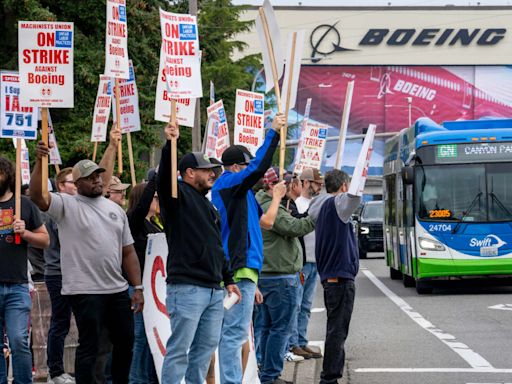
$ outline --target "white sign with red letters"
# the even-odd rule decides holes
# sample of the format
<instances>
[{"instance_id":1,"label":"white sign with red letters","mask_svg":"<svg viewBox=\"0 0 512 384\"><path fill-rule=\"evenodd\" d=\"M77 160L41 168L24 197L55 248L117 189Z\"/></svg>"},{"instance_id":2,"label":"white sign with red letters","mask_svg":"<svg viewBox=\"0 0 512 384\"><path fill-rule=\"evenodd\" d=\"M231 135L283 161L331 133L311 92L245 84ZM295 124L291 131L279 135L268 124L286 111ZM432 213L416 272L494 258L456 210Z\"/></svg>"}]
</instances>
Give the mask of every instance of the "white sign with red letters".
<instances>
[{"instance_id":1,"label":"white sign with red letters","mask_svg":"<svg viewBox=\"0 0 512 384\"><path fill-rule=\"evenodd\" d=\"M263 144L264 136L264 95L262 94L237 89L236 96L235 116L234 139L234 144L244 145L254 155L259 147Z\"/></svg>"},{"instance_id":2,"label":"white sign with red letters","mask_svg":"<svg viewBox=\"0 0 512 384\"><path fill-rule=\"evenodd\" d=\"M60 22L18 21L19 68L21 89L20 102L23 106L61 108L70 108L74 107L73 72L73 23L67 22Z\"/></svg>"},{"instance_id":3,"label":"white sign with red letters","mask_svg":"<svg viewBox=\"0 0 512 384\"><path fill-rule=\"evenodd\" d=\"M107 18L106 31L105 58L105 69L104 74L111 77L125 79L129 78L129 66L128 47L127 43L128 39L126 0L106 0L106 14Z\"/></svg>"}]
</instances>

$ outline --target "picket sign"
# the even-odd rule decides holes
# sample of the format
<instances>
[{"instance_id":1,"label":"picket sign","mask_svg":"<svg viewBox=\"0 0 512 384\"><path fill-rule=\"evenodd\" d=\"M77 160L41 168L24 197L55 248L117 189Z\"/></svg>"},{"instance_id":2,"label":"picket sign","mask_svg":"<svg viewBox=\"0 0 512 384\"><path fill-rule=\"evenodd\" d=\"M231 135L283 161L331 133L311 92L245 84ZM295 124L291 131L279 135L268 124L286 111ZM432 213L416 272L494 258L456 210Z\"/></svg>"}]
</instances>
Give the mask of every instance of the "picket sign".
<instances>
[{"instance_id":1,"label":"picket sign","mask_svg":"<svg viewBox=\"0 0 512 384\"><path fill-rule=\"evenodd\" d=\"M348 193L355 196L362 196L367 178L370 161L373 149L373 143L375 135L376 129L376 124L370 124L367 131L352 177Z\"/></svg>"},{"instance_id":2,"label":"picket sign","mask_svg":"<svg viewBox=\"0 0 512 384\"><path fill-rule=\"evenodd\" d=\"M310 121L307 121L304 133L301 141L301 145L299 149L298 160L295 165L294 172L298 174L302 173L303 169L310 168L320 169L323 158L329 126L324 124L315 123Z\"/></svg>"},{"instance_id":3,"label":"picket sign","mask_svg":"<svg viewBox=\"0 0 512 384\"><path fill-rule=\"evenodd\" d=\"M105 69L104 74L110 77L114 78L129 79L129 72L128 41L127 15L126 8L126 0L106 0L106 32L105 55Z\"/></svg>"},{"instance_id":4,"label":"picket sign","mask_svg":"<svg viewBox=\"0 0 512 384\"><path fill-rule=\"evenodd\" d=\"M208 122L208 131L206 148L205 153L208 157L212 157L220 160L223 152L229 147L230 143L229 133L225 110L223 105L223 101L219 100L207 108Z\"/></svg>"},{"instance_id":5,"label":"picket sign","mask_svg":"<svg viewBox=\"0 0 512 384\"><path fill-rule=\"evenodd\" d=\"M304 136L306 131L307 125L309 118L310 110L311 108L312 98L308 98L306 103L304 115L303 120L301 124L301 129L300 133L294 161L295 167L300 161L301 152L302 144L304 140Z\"/></svg>"},{"instance_id":6,"label":"picket sign","mask_svg":"<svg viewBox=\"0 0 512 384\"><path fill-rule=\"evenodd\" d=\"M21 145L21 150L20 148L21 156L20 162L21 168L20 166L21 176L21 181L22 185L28 185L30 182L30 166L29 153L28 149L26 145L25 139L21 139L17 138L18 139L12 139L14 147L18 152L18 146Z\"/></svg>"},{"instance_id":7,"label":"picket sign","mask_svg":"<svg viewBox=\"0 0 512 384\"><path fill-rule=\"evenodd\" d=\"M145 296L145 303L143 311L145 329L149 346L152 354L159 382L161 382L162 367L166 351L166 343L171 334L170 321L166 306L166 279L167 275L166 270L168 251L167 239L164 233L148 235L148 239L143 277L143 284L146 288L148 293ZM243 384L259 384L256 356L254 346L252 326L248 336L249 348L249 353L243 377ZM218 361L218 355L216 352L215 377L215 383L220 384Z\"/></svg>"},{"instance_id":8,"label":"picket sign","mask_svg":"<svg viewBox=\"0 0 512 384\"><path fill-rule=\"evenodd\" d=\"M259 147L263 144L264 136L264 96L263 94L237 89L236 94L235 114L234 135L234 144L244 145L254 156Z\"/></svg>"},{"instance_id":9,"label":"picket sign","mask_svg":"<svg viewBox=\"0 0 512 384\"><path fill-rule=\"evenodd\" d=\"M334 169L340 169L344 151L347 133L350 112L352 100L354 85L354 80L348 82L347 87L345 101L341 123L340 129L340 133L339 138Z\"/></svg>"},{"instance_id":10,"label":"picket sign","mask_svg":"<svg viewBox=\"0 0 512 384\"><path fill-rule=\"evenodd\" d=\"M33 21L18 21L18 62L20 77L20 104L24 106L41 107L42 127L42 141L48 146L48 107L63 108L70 108L74 107L73 76L73 44L74 24L69 22ZM44 198L48 199L48 156L42 156L42 194Z\"/></svg>"}]
</instances>

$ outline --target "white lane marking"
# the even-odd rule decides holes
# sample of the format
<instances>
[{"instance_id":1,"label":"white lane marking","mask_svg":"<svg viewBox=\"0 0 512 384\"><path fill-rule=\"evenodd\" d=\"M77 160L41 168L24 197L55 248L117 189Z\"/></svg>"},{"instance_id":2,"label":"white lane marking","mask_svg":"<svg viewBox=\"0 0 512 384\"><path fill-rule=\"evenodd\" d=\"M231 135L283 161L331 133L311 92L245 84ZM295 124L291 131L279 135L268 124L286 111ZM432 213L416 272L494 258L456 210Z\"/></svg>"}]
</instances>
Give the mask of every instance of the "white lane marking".
<instances>
[{"instance_id":1,"label":"white lane marking","mask_svg":"<svg viewBox=\"0 0 512 384\"><path fill-rule=\"evenodd\" d=\"M512 369L483 368L359 368L354 370L355 372L360 373L490 373L495 374L512 373Z\"/></svg>"},{"instance_id":2,"label":"white lane marking","mask_svg":"<svg viewBox=\"0 0 512 384\"><path fill-rule=\"evenodd\" d=\"M311 313L320 313L325 311L325 308L321 307L322 308L318 307L320 308L313 308L311 309Z\"/></svg>"},{"instance_id":3,"label":"white lane marking","mask_svg":"<svg viewBox=\"0 0 512 384\"><path fill-rule=\"evenodd\" d=\"M496 304L498 305L489 306L488 309L495 309L504 310L508 310L512 311L512 304Z\"/></svg>"},{"instance_id":4,"label":"white lane marking","mask_svg":"<svg viewBox=\"0 0 512 384\"><path fill-rule=\"evenodd\" d=\"M374 285L378 288L408 316L419 325L427 331L432 334L440 340L467 362L472 368L486 368L493 369L493 366L479 354L475 352L466 345L456 340L455 336L444 332L436 327L419 313L414 310L408 303L393 292L376 277L371 271L363 269L362 271Z\"/></svg>"}]
</instances>

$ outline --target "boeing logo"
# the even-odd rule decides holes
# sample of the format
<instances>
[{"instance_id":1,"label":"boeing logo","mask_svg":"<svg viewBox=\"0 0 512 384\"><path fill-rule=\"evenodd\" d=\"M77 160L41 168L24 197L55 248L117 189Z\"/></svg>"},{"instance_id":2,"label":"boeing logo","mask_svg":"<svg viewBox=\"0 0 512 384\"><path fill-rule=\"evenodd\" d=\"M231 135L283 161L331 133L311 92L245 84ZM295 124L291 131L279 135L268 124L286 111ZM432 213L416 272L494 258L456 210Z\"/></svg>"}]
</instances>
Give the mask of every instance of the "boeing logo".
<instances>
[{"instance_id":1,"label":"boeing logo","mask_svg":"<svg viewBox=\"0 0 512 384\"><path fill-rule=\"evenodd\" d=\"M488 247L493 246L497 248L501 247L507 243L494 234L489 234L491 235L487 235L484 239L471 238L470 243L469 242L470 247Z\"/></svg>"}]
</instances>

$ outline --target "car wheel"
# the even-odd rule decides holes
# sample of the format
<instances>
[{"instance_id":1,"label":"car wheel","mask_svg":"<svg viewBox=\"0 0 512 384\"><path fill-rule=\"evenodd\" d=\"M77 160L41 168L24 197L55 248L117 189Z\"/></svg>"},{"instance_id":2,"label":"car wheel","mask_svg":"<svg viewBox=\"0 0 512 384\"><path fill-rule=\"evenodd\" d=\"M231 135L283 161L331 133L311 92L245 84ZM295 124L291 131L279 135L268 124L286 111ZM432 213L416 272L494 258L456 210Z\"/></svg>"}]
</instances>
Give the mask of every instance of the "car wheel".
<instances>
[{"instance_id":1,"label":"car wheel","mask_svg":"<svg viewBox=\"0 0 512 384\"><path fill-rule=\"evenodd\" d=\"M433 288L430 284L423 281L417 281L416 284L416 290L418 294L430 294L433 292Z\"/></svg>"},{"instance_id":2,"label":"car wheel","mask_svg":"<svg viewBox=\"0 0 512 384\"><path fill-rule=\"evenodd\" d=\"M393 280L398 280L402 277L402 273L398 270L394 268L390 267L390 278Z\"/></svg>"},{"instance_id":3,"label":"car wheel","mask_svg":"<svg viewBox=\"0 0 512 384\"><path fill-rule=\"evenodd\" d=\"M416 285L416 282L414 278L408 275L404 274L403 275L403 283L404 287L408 287L408 288L417 286Z\"/></svg>"}]
</instances>

